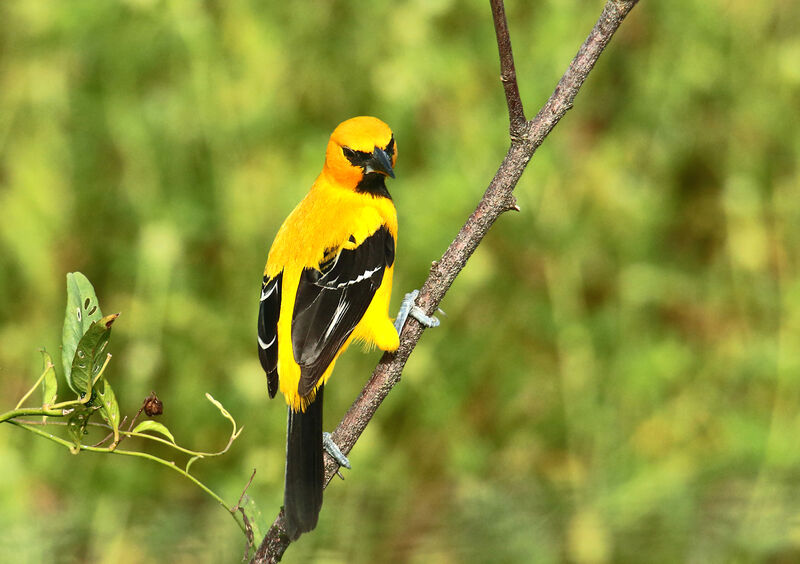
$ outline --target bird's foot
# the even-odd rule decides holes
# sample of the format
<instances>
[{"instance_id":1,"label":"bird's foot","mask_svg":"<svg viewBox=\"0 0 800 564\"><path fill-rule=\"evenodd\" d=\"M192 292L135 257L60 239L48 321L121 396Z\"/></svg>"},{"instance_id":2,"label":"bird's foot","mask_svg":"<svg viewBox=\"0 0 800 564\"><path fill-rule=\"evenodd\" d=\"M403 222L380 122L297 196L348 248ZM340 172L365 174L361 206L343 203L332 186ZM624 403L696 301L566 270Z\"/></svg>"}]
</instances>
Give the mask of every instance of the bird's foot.
<instances>
[{"instance_id":1,"label":"bird's foot","mask_svg":"<svg viewBox=\"0 0 800 564\"><path fill-rule=\"evenodd\" d=\"M402 330L408 317L411 316L426 327L431 328L439 326L440 322L438 318L434 316L427 316L422 309L416 305L415 301L419 293L419 290L415 290L406 294L402 302L401 306L394 324L398 335ZM438 310L442 313L445 313L440 309Z\"/></svg>"},{"instance_id":2,"label":"bird's foot","mask_svg":"<svg viewBox=\"0 0 800 564\"><path fill-rule=\"evenodd\" d=\"M351 469L351 465L348 459L341 451L332 439L330 432L323 432L322 435L323 447L328 454L342 467L349 469Z\"/></svg>"}]
</instances>

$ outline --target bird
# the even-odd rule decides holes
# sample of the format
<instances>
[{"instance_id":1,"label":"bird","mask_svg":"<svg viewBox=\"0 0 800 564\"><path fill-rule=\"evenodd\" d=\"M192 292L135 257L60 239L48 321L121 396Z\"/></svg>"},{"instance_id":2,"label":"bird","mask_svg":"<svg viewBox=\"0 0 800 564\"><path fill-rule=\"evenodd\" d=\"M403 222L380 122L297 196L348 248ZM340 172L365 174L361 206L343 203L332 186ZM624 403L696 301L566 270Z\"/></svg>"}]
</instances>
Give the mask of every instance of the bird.
<instances>
[{"instance_id":1,"label":"bird","mask_svg":"<svg viewBox=\"0 0 800 564\"><path fill-rule=\"evenodd\" d=\"M389 315L398 226L397 213L385 179L393 177L398 151L394 135L388 124L372 116L359 116L344 121L335 128L327 145L323 168L306 195L282 223L269 250L261 288L258 321L258 355L267 379L267 392L272 399L280 390L288 406L284 500L285 529L292 540L316 527L322 503L323 477L323 435L322 431L323 393L338 358L355 339L385 351L396 351L405 317L410 314L429 327L438 324L436 317L428 317L413 303L416 293L407 294L395 323ZM346 458L338 463L349 467Z\"/></svg>"}]
</instances>

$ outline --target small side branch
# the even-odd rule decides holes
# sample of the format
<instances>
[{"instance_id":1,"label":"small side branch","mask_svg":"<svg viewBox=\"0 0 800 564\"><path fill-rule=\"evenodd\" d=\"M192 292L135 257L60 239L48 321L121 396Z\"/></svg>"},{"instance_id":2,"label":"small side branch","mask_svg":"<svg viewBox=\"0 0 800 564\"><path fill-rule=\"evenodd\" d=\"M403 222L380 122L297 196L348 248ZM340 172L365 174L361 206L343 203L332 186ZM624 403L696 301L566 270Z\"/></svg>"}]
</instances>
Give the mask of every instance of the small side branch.
<instances>
[{"instance_id":1,"label":"small side branch","mask_svg":"<svg viewBox=\"0 0 800 564\"><path fill-rule=\"evenodd\" d=\"M572 105L577 93L605 47L638 0L608 0L597 22L559 82L550 98L532 121L526 123L516 82L513 59L502 0L491 0L503 76L503 84L508 105L512 145L474 212L470 216L440 260L434 263L429 276L421 288L417 303L428 315L432 315L455 279L499 215L506 211L516 209L513 191L533 154ZM425 329L411 318L403 330L398 351L393 354L385 354L360 394L332 434L332 438L346 456L350 451L389 392L399 381L404 366ZM263 540L251 563L257 564L278 563L291 542L285 532L282 509ZM339 467L327 454L325 460L325 485L329 483ZM517 126L522 135L515 136Z\"/></svg>"},{"instance_id":2,"label":"small side branch","mask_svg":"<svg viewBox=\"0 0 800 564\"><path fill-rule=\"evenodd\" d=\"M517 82L516 73L513 54L503 0L490 0L499 55L501 70L501 81L503 85L509 114L510 133L512 140L517 140L522 133L526 120Z\"/></svg>"}]
</instances>

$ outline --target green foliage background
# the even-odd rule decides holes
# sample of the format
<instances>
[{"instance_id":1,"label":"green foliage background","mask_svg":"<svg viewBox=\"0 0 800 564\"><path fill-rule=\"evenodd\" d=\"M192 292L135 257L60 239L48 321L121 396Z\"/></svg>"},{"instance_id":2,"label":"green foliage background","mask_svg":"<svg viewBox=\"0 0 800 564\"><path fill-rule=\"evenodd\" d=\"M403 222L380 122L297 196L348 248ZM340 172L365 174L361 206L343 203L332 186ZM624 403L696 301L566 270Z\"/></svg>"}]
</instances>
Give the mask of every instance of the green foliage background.
<instances>
[{"instance_id":1,"label":"green foliage background","mask_svg":"<svg viewBox=\"0 0 800 564\"><path fill-rule=\"evenodd\" d=\"M425 334L402 379L352 454L354 470L328 490L318 529L290 548L285 562L720 562L795 561L800 555L800 203L797 192L800 151L800 5L793 1L643 1L625 22L569 113L540 150L516 190L523 211L502 216L441 305L449 313L442 327ZM401 221L394 308L403 292L418 286L478 200L507 148L507 119L488 3L420 0L377 3L231 0L7 1L0 3L0 397L9 410L40 372L40 345L58 354L67 272L82 270L94 284L105 312L122 311L112 339L109 373L124 413L132 414L152 389L166 404L162 420L184 444L210 450L225 443L229 428L202 395L210 391L246 428L228 456L197 465L198 476L234 502L254 467L259 469L250 491L270 521L281 503L285 417L282 401L269 401L254 349L257 299L267 248L281 222L310 185L321 167L326 138L338 122L357 114L375 114L393 126L399 144L398 178L390 184ZM182 478L146 462L84 453L76 456L7 425L0 428L0 560L10 562L238 562L245 547L241 532L216 504ZM507 8L523 97L530 114L543 103L600 12L601 0L510 2ZM341 360L326 396L326 427L334 427L379 357L351 352Z\"/></svg>"}]
</instances>

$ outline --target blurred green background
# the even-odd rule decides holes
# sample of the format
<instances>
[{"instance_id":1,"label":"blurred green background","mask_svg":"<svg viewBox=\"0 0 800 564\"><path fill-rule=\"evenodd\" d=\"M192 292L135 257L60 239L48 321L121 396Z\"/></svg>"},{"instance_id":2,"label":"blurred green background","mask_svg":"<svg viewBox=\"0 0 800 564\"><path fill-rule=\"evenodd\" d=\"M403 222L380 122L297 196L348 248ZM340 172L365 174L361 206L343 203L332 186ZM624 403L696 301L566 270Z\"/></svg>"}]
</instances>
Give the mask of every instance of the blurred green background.
<instances>
[{"instance_id":1,"label":"blurred green background","mask_svg":"<svg viewBox=\"0 0 800 564\"><path fill-rule=\"evenodd\" d=\"M800 4L789 1L642 1L623 25L567 115L536 155L516 190L522 212L503 215L444 300L445 323L424 336L396 387L351 455L354 469L327 491L318 529L288 549L285 562L792 562L800 560L800 134ZM184 444L206 450L224 445L229 427L202 395L213 393L246 429L228 456L196 465L198 476L233 504L254 468L259 470L249 491L271 522L282 500L285 407L268 399L255 348L255 324L263 263L276 229L319 173L328 135L339 122L356 114L375 114L393 126L399 146L398 179L390 183L401 221L393 310L404 292L419 285L473 208L507 149L507 120L489 6L483 1L418 0L379 3L230 0L2 1L0 11L0 410L10 409L40 372L39 346L58 355L67 271L82 270L94 283L105 313L122 312L112 336L109 375L125 413L132 414L152 389L165 401L164 422ZM49 563L238 562L245 548L242 534L220 507L181 477L145 461L84 453L77 455L5 424L0 433L0 561ZM530 116L543 104L601 10L600 0L509 2L507 8L521 91ZM341 359L326 395L326 428L334 427L380 357L353 351Z\"/></svg>"}]
</instances>

